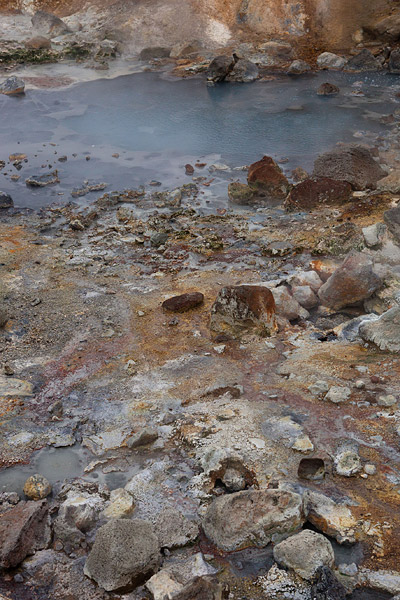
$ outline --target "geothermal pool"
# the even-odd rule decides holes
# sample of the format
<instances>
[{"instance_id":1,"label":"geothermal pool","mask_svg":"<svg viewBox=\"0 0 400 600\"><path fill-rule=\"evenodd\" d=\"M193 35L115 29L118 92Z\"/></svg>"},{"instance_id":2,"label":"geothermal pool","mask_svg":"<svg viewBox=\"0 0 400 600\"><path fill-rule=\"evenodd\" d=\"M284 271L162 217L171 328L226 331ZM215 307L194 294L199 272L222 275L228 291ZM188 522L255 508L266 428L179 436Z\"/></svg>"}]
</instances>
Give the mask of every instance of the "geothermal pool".
<instances>
[{"instance_id":1,"label":"geothermal pool","mask_svg":"<svg viewBox=\"0 0 400 600\"><path fill-rule=\"evenodd\" d=\"M356 142L374 145L378 137L387 133L388 127L381 119L395 112L400 106L398 77L385 74L348 74L327 72L298 78L280 76L251 84L221 84L208 88L203 78L172 80L163 73L142 73L88 82L57 90L29 90L23 98L0 97L1 120L0 125L1 151L0 160L7 160L11 153L25 153L28 158L19 172L11 164L1 171L0 189L12 195L16 206L35 208L53 203L70 201L72 188L81 186L85 179L108 183L108 190L134 188L154 180L161 182L161 189L175 187L191 180L185 174L184 165L199 160L208 164L223 163L233 168L249 164L265 154L273 156L287 172L299 165L311 171L315 157L339 142ZM61 183L37 190L25 187L25 179L30 175L44 173L58 168ZM246 177L239 171L213 174L213 194L226 197L226 179ZM323 81L335 83L342 91L337 97L317 97L316 90ZM20 175L19 181L11 181L11 175ZM67 156L67 162L57 161L61 156ZM90 201L101 195L91 193Z\"/></svg>"}]
</instances>

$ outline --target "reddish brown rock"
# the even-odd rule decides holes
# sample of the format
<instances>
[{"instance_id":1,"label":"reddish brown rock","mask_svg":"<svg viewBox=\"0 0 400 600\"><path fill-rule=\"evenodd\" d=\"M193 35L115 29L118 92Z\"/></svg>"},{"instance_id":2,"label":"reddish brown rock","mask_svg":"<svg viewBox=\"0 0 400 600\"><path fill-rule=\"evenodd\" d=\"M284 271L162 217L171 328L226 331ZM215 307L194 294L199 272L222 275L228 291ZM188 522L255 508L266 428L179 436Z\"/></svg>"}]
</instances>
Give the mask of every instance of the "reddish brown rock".
<instances>
[{"instance_id":1,"label":"reddish brown rock","mask_svg":"<svg viewBox=\"0 0 400 600\"><path fill-rule=\"evenodd\" d=\"M194 174L194 167L190 164L186 164L185 167L185 174L190 176Z\"/></svg>"},{"instance_id":2,"label":"reddish brown rock","mask_svg":"<svg viewBox=\"0 0 400 600\"><path fill-rule=\"evenodd\" d=\"M353 251L346 258L342 264L331 276L319 290L318 294L323 305L338 310L349 305L355 304L369 297L382 285L382 281L378 275L374 272L373 263L370 257L365 254Z\"/></svg>"},{"instance_id":3,"label":"reddish brown rock","mask_svg":"<svg viewBox=\"0 0 400 600\"><path fill-rule=\"evenodd\" d=\"M250 165L248 172L248 183L251 188L259 194L274 200L282 200L286 198L290 188L290 184L280 168L271 157L265 156L262 159Z\"/></svg>"},{"instance_id":4,"label":"reddish brown rock","mask_svg":"<svg viewBox=\"0 0 400 600\"><path fill-rule=\"evenodd\" d=\"M286 211L303 210L308 210L323 206L333 206L342 204L350 200L352 189L351 185L345 181L339 181L329 178L309 178L295 186L291 191L284 204Z\"/></svg>"},{"instance_id":5,"label":"reddish brown rock","mask_svg":"<svg viewBox=\"0 0 400 600\"><path fill-rule=\"evenodd\" d=\"M48 523L48 503L45 500L37 502L21 502L0 516L0 566L6 568L11 568L17 566L27 556L32 554L37 550L47 547L50 539L50 531Z\"/></svg>"},{"instance_id":6,"label":"reddish brown rock","mask_svg":"<svg viewBox=\"0 0 400 600\"><path fill-rule=\"evenodd\" d=\"M374 188L379 180L386 176L386 173L374 159L372 152L367 148L356 145L344 145L335 148L318 157L315 162L313 176L316 177L328 177L337 180L349 182L355 190L363 190L367 188Z\"/></svg>"},{"instance_id":7,"label":"reddish brown rock","mask_svg":"<svg viewBox=\"0 0 400 600\"><path fill-rule=\"evenodd\" d=\"M261 286L241 285L243 286L229 286L222 288L211 310L211 319L210 326L213 331L220 333L226 333L234 337L239 337L244 333L256 333L263 336L272 334L276 329L275 311L276 313L275 301L272 293L268 288Z\"/></svg>"},{"instance_id":8,"label":"reddish brown rock","mask_svg":"<svg viewBox=\"0 0 400 600\"><path fill-rule=\"evenodd\" d=\"M199 292L193 292L191 293L187 293L169 298L162 303L162 306L165 310L173 312L185 312L198 306L202 304L204 300L204 295Z\"/></svg>"},{"instance_id":9,"label":"reddish brown rock","mask_svg":"<svg viewBox=\"0 0 400 600\"><path fill-rule=\"evenodd\" d=\"M339 94L340 90L337 86L328 82L324 82L326 83L321 84L317 91L317 95L322 96L331 96Z\"/></svg>"}]
</instances>

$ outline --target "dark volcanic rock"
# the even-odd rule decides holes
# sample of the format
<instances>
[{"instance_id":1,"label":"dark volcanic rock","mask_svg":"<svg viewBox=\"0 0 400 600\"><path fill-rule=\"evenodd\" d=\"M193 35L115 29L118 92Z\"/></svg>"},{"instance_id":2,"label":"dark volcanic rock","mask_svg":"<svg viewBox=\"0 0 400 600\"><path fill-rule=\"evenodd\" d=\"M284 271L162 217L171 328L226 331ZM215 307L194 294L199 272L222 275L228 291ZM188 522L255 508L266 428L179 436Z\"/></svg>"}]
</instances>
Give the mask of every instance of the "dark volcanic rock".
<instances>
[{"instance_id":1,"label":"dark volcanic rock","mask_svg":"<svg viewBox=\"0 0 400 600\"><path fill-rule=\"evenodd\" d=\"M216 578L204 576L202 577L195 577L193 581L184 586L182 590L173 595L174 600L228 600L229 596L229 590L226 584L220 583Z\"/></svg>"},{"instance_id":2,"label":"dark volcanic rock","mask_svg":"<svg viewBox=\"0 0 400 600\"><path fill-rule=\"evenodd\" d=\"M311 592L311 597L315 600L344 600L347 596L347 590L337 579L330 568L326 566L321 566L316 573Z\"/></svg>"},{"instance_id":3,"label":"dark volcanic rock","mask_svg":"<svg viewBox=\"0 0 400 600\"><path fill-rule=\"evenodd\" d=\"M322 96L333 96L339 94L340 90L337 86L328 82L325 82L318 88L317 95Z\"/></svg>"},{"instance_id":4,"label":"dark volcanic rock","mask_svg":"<svg viewBox=\"0 0 400 600\"><path fill-rule=\"evenodd\" d=\"M384 213L384 220L388 228L399 243L400 241L400 206L397 206L391 209L390 209Z\"/></svg>"},{"instance_id":5,"label":"dark volcanic rock","mask_svg":"<svg viewBox=\"0 0 400 600\"><path fill-rule=\"evenodd\" d=\"M4 192L0 191L0 209L5 209L10 208L14 206L14 203L11 197L11 196Z\"/></svg>"},{"instance_id":6,"label":"dark volcanic rock","mask_svg":"<svg viewBox=\"0 0 400 600\"><path fill-rule=\"evenodd\" d=\"M228 286L221 289L216 300L213 305L211 311L211 319L210 326L213 331L220 333L226 333L235 337L240 337L241 333L252 332L261 335L268 335L275 331L276 327L275 316L275 301L272 293L268 288L260 286L241 285L243 286Z\"/></svg>"},{"instance_id":7,"label":"dark volcanic rock","mask_svg":"<svg viewBox=\"0 0 400 600\"><path fill-rule=\"evenodd\" d=\"M0 93L7 95L14 95L23 94L25 90L25 82L21 79L15 76L11 76L4 81L0 86Z\"/></svg>"},{"instance_id":8,"label":"dark volcanic rock","mask_svg":"<svg viewBox=\"0 0 400 600\"><path fill-rule=\"evenodd\" d=\"M84 571L85 575L96 581L98 585L107 591L129 591L147 578L157 569L160 560L159 545L158 539L154 532L150 522L138 519L113 519L99 529L92 549L85 564Z\"/></svg>"},{"instance_id":9,"label":"dark volcanic rock","mask_svg":"<svg viewBox=\"0 0 400 600\"><path fill-rule=\"evenodd\" d=\"M50 540L50 529L48 523L48 503L44 500L37 502L21 502L14 507L3 514L0 519L0 566L7 568L15 567L27 556L47 546Z\"/></svg>"},{"instance_id":10,"label":"dark volcanic rock","mask_svg":"<svg viewBox=\"0 0 400 600\"><path fill-rule=\"evenodd\" d=\"M323 286L319 289L318 294L323 305L338 310L346 306L354 304L369 297L382 285L382 281L378 275L374 272L373 263L370 257L359 252L351 251L342 264L329 278Z\"/></svg>"},{"instance_id":11,"label":"dark volcanic rock","mask_svg":"<svg viewBox=\"0 0 400 600\"><path fill-rule=\"evenodd\" d=\"M169 57L171 52L171 48L163 47L148 47L141 50L140 55L139 54L141 60L147 60L167 58Z\"/></svg>"},{"instance_id":12,"label":"dark volcanic rock","mask_svg":"<svg viewBox=\"0 0 400 600\"><path fill-rule=\"evenodd\" d=\"M364 48L363 50L354 57L350 58L346 66L346 70L357 71L374 71L379 70L382 68L381 64L368 49Z\"/></svg>"},{"instance_id":13,"label":"dark volcanic rock","mask_svg":"<svg viewBox=\"0 0 400 600\"><path fill-rule=\"evenodd\" d=\"M202 304L204 300L204 295L199 292L194 292L190 293L187 293L169 298L162 303L162 307L166 310L174 312L185 312Z\"/></svg>"},{"instance_id":14,"label":"dark volcanic rock","mask_svg":"<svg viewBox=\"0 0 400 600\"><path fill-rule=\"evenodd\" d=\"M319 207L340 205L349 201L352 191L351 185L345 181L339 181L329 178L320 177L322 178L309 178L293 187L285 201L284 206L287 211L300 210L308 210Z\"/></svg>"},{"instance_id":15,"label":"dark volcanic rock","mask_svg":"<svg viewBox=\"0 0 400 600\"><path fill-rule=\"evenodd\" d=\"M248 183L251 189L259 194L275 200L281 200L285 199L290 188L290 184L280 168L272 158L265 155L262 159L250 165L248 172Z\"/></svg>"},{"instance_id":16,"label":"dark volcanic rock","mask_svg":"<svg viewBox=\"0 0 400 600\"><path fill-rule=\"evenodd\" d=\"M393 50L390 55L389 62L389 70L391 73L400 74L400 50Z\"/></svg>"},{"instance_id":17,"label":"dark volcanic rock","mask_svg":"<svg viewBox=\"0 0 400 600\"><path fill-rule=\"evenodd\" d=\"M32 175L26 179L26 185L33 187L44 187L48 185L59 183L60 181L58 177L58 170L51 171L53 172L40 175Z\"/></svg>"},{"instance_id":18,"label":"dark volcanic rock","mask_svg":"<svg viewBox=\"0 0 400 600\"><path fill-rule=\"evenodd\" d=\"M251 82L257 79L259 75L259 72L257 67L254 63L249 60L245 59L241 59L236 62L233 68L226 77L226 81L237 82Z\"/></svg>"},{"instance_id":19,"label":"dark volcanic rock","mask_svg":"<svg viewBox=\"0 0 400 600\"><path fill-rule=\"evenodd\" d=\"M297 532L301 527L303 522L301 497L297 494L287 491L272 489L264 490L249 490L221 496L213 500L207 511L203 521L203 528L206 535L215 545L224 550L231 551L251 546L266 547L273 537L275 542L280 536L285 537L289 533Z\"/></svg>"},{"instance_id":20,"label":"dark volcanic rock","mask_svg":"<svg viewBox=\"0 0 400 600\"><path fill-rule=\"evenodd\" d=\"M215 83L223 81L232 70L235 65L235 59L231 56L222 55L214 58L209 65L206 73L207 81Z\"/></svg>"},{"instance_id":21,"label":"dark volcanic rock","mask_svg":"<svg viewBox=\"0 0 400 600\"><path fill-rule=\"evenodd\" d=\"M356 145L344 145L327 152L317 158L314 164L313 177L327 177L337 180L346 181L350 183L354 189L359 190L376 187L376 182L386 176L385 172L374 159L370 150L364 147Z\"/></svg>"},{"instance_id":22,"label":"dark volcanic rock","mask_svg":"<svg viewBox=\"0 0 400 600\"><path fill-rule=\"evenodd\" d=\"M31 20L32 24L35 29L41 33L50 35L53 37L55 37L66 34L72 32L62 19L52 14L45 11L39 10L33 16Z\"/></svg>"}]
</instances>

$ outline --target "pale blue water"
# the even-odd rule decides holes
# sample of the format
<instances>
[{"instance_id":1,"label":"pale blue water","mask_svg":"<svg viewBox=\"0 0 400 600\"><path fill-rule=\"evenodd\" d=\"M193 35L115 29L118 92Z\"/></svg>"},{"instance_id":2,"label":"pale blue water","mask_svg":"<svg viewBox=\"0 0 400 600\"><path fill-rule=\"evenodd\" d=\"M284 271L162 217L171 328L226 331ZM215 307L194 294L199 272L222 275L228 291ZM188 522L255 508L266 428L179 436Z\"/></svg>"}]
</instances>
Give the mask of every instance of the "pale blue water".
<instances>
[{"instance_id":1,"label":"pale blue water","mask_svg":"<svg viewBox=\"0 0 400 600\"><path fill-rule=\"evenodd\" d=\"M98 80L62 90L30 91L21 99L0 96L0 159L6 160L10 153L25 152L29 160L18 173L13 166L0 172L0 189L10 193L19 206L36 206L71 200L70 191L86 178L108 182L111 189L133 188L155 179L161 181L164 187L174 187L191 180L184 173L183 165L198 159L208 163L222 162L234 167L253 162L266 154L284 160L283 168L288 171L297 166L311 170L316 156L341 141L374 143L376 137L388 129L379 120L379 116L393 113L399 106L400 79L395 76L373 74L355 75L326 73L298 78L282 76L272 81L249 84L221 84L212 88L206 86L204 79L169 80L157 73L142 73L109 80ZM24 182L27 175L47 172L49 163L60 171L61 184L38 191L27 189ZM341 95L331 98L321 98L316 95L317 88L324 80L336 83L341 89ZM11 173L22 175L18 182L9 180ZM57 157L68 155L67 163L57 163ZM363 90L364 96L354 95L355 90ZM90 153L91 161L85 161L85 154ZM216 188L218 194L223 193L224 187ZM115 153L121 154L118 159L111 157ZM222 176L228 179L237 173Z\"/></svg>"}]
</instances>

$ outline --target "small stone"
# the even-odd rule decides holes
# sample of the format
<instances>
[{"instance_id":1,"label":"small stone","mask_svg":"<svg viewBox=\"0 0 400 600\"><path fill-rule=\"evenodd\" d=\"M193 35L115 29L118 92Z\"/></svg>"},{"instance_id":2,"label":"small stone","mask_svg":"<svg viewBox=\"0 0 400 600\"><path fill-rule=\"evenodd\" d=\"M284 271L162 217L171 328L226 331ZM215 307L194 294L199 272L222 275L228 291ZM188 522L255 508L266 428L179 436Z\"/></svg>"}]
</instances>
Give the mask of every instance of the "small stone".
<instances>
[{"instance_id":1,"label":"small stone","mask_svg":"<svg viewBox=\"0 0 400 600\"><path fill-rule=\"evenodd\" d=\"M356 55L348 60L346 67L346 70L361 72L364 71L376 71L381 69L382 67L380 63L370 50L364 48Z\"/></svg>"},{"instance_id":2,"label":"small stone","mask_svg":"<svg viewBox=\"0 0 400 600\"><path fill-rule=\"evenodd\" d=\"M356 448L350 445L348 446L344 445L344 446L338 449L337 453L334 458L334 464L335 470L337 474L343 476L350 477L355 475L362 470L362 465L360 457Z\"/></svg>"},{"instance_id":3,"label":"small stone","mask_svg":"<svg viewBox=\"0 0 400 600\"><path fill-rule=\"evenodd\" d=\"M148 60L167 58L169 57L171 52L171 48L167 47L153 46L155 47L149 47L142 49L139 56L141 60L150 61Z\"/></svg>"},{"instance_id":4,"label":"small stone","mask_svg":"<svg viewBox=\"0 0 400 600\"><path fill-rule=\"evenodd\" d=\"M55 184L60 182L58 175L58 171L55 170L49 173L36 176L35 174L31 176L26 179L26 185L32 187L46 187L44 186Z\"/></svg>"},{"instance_id":5,"label":"small stone","mask_svg":"<svg viewBox=\"0 0 400 600\"><path fill-rule=\"evenodd\" d=\"M311 68L309 64L303 60L296 60L292 62L287 71L288 76L289 75L300 75L305 74L311 71Z\"/></svg>"},{"instance_id":6,"label":"small stone","mask_svg":"<svg viewBox=\"0 0 400 600\"><path fill-rule=\"evenodd\" d=\"M133 511L135 507L134 500L131 494L122 488L117 488L119 489L112 490L110 496L110 503L106 507L103 512L103 514L107 519L124 517L130 515Z\"/></svg>"},{"instance_id":7,"label":"small stone","mask_svg":"<svg viewBox=\"0 0 400 600\"><path fill-rule=\"evenodd\" d=\"M314 600L346 600L348 590L338 581L331 569L327 566L322 566L317 569L311 590L311 598Z\"/></svg>"},{"instance_id":8,"label":"small stone","mask_svg":"<svg viewBox=\"0 0 400 600\"><path fill-rule=\"evenodd\" d=\"M355 387L358 389L364 389L365 387L365 382L362 380L357 380L355 383Z\"/></svg>"},{"instance_id":9,"label":"small stone","mask_svg":"<svg viewBox=\"0 0 400 600\"><path fill-rule=\"evenodd\" d=\"M395 396L391 395L385 395L377 397L379 398L377 402L379 406L385 407L389 407L394 406L398 402Z\"/></svg>"},{"instance_id":10,"label":"small stone","mask_svg":"<svg viewBox=\"0 0 400 600\"><path fill-rule=\"evenodd\" d=\"M168 507L161 511L157 517L155 524L155 532L158 537L160 547L165 548L172 549L186 546L187 544L195 542L199 533L199 528L197 524L186 517L178 510L172 507Z\"/></svg>"},{"instance_id":11,"label":"small stone","mask_svg":"<svg viewBox=\"0 0 400 600\"><path fill-rule=\"evenodd\" d=\"M351 577L355 577L356 576L358 572L358 568L356 564L357 563L351 563L349 564L343 563L338 566L339 573L343 575Z\"/></svg>"},{"instance_id":12,"label":"small stone","mask_svg":"<svg viewBox=\"0 0 400 600\"><path fill-rule=\"evenodd\" d=\"M185 171L186 175L190 176L194 174L194 167L190 164L186 164L185 167Z\"/></svg>"},{"instance_id":13,"label":"small stone","mask_svg":"<svg viewBox=\"0 0 400 600\"><path fill-rule=\"evenodd\" d=\"M381 244L383 238L387 228L383 223L376 223L376 224L363 228L362 231L364 238L365 243L367 247L373 248Z\"/></svg>"},{"instance_id":14,"label":"small stone","mask_svg":"<svg viewBox=\"0 0 400 600\"><path fill-rule=\"evenodd\" d=\"M264 197L268 200L284 200L290 188L289 182L276 162L270 156L264 156L262 159L249 166L248 173L248 184L251 189L260 196Z\"/></svg>"},{"instance_id":15,"label":"small stone","mask_svg":"<svg viewBox=\"0 0 400 600\"><path fill-rule=\"evenodd\" d=\"M129 448L134 448L151 444L157 440L159 436L157 431L153 429L149 428L144 428L143 430L135 434L128 439L126 443Z\"/></svg>"},{"instance_id":16,"label":"small stone","mask_svg":"<svg viewBox=\"0 0 400 600\"><path fill-rule=\"evenodd\" d=\"M375 475L377 470L375 465L371 464L368 464L364 465L364 472L368 475Z\"/></svg>"},{"instance_id":17,"label":"small stone","mask_svg":"<svg viewBox=\"0 0 400 600\"><path fill-rule=\"evenodd\" d=\"M24 42L25 47L29 49L39 50L42 49L50 49L51 47L51 41L47 38L43 36L37 36L29 39Z\"/></svg>"},{"instance_id":18,"label":"small stone","mask_svg":"<svg viewBox=\"0 0 400 600\"><path fill-rule=\"evenodd\" d=\"M319 300L317 296L309 286L293 286L291 290L293 298L305 309L311 309L315 307L319 302Z\"/></svg>"},{"instance_id":19,"label":"small stone","mask_svg":"<svg viewBox=\"0 0 400 600\"><path fill-rule=\"evenodd\" d=\"M21 79L15 76L11 76L4 81L0 86L0 93L7 95L15 95L24 94L25 90L25 82Z\"/></svg>"},{"instance_id":20,"label":"small stone","mask_svg":"<svg viewBox=\"0 0 400 600\"><path fill-rule=\"evenodd\" d=\"M325 400L328 400L336 404L343 402L349 399L351 395L351 389L348 387L332 386L329 390L325 397Z\"/></svg>"},{"instance_id":21,"label":"small stone","mask_svg":"<svg viewBox=\"0 0 400 600\"><path fill-rule=\"evenodd\" d=\"M29 499L37 501L42 499L48 496L51 492L52 488L48 480L43 476L39 474L35 474L28 478L25 483L23 489L24 493Z\"/></svg>"},{"instance_id":22,"label":"small stone","mask_svg":"<svg viewBox=\"0 0 400 600\"><path fill-rule=\"evenodd\" d=\"M3 209L13 208L14 204L13 200L10 195L4 192L0 191L0 210Z\"/></svg>"},{"instance_id":23,"label":"small stone","mask_svg":"<svg viewBox=\"0 0 400 600\"><path fill-rule=\"evenodd\" d=\"M335 85L328 82L324 82L326 83L321 84L317 91L317 95L322 96L333 96L338 95L340 91L339 87Z\"/></svg>"},{"instance_id":24,"label":"small stone","mask_svg":"<svg viewBox=\"0 0 400 600\"><path fill-rule=\"evenodd\" d=\"M159 247L165 244L168 240L168 234L164 232L157 232L152 235L151 234L150 240L151 246L158 248Z\"/></svg>"},{"instance_id":25,"label":"small stone","mask_svg":"<svg viewBox=\"0 0 400 600\"><path fill-rule=\"evenodd\" d=\"M199 292L191 292L169 298L162 303L162 306L165 310L173 312L178 312L182 313L197 307L201 305L204 301L204 295Z\"/></svg>"}]
</instances>

